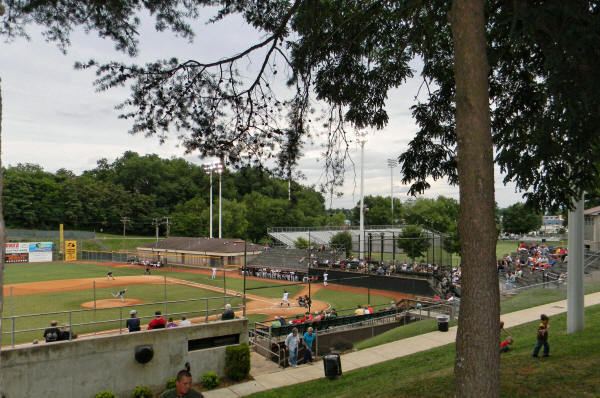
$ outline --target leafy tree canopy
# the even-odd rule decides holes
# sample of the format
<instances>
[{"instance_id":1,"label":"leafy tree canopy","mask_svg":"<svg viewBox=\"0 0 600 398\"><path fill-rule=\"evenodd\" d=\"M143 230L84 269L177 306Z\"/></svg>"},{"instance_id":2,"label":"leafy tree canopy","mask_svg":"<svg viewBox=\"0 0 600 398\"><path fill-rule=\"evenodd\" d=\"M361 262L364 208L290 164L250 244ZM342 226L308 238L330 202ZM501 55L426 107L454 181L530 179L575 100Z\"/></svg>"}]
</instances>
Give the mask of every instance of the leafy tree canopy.
<instances>
[{"instance_id":1,"label":"leafy tree canopy","mask_svg":"<svg viewBox=\"0 0 600 398\"><path fill-rule=\"evenodd\" d=\"M542 215L534 209L522 203L517 203L502 210L502 228L505 233L524 234L530 232L539 230L542 224Z\"/></svg>"},{"instance_id":2,"label":"leafy tree canopy","mask_svg":"<svg viewBox=\"0 0 600 398\"><path fill-rule=\"evenodd\" d=\"M430 239L420 226L408 225L403 229L397 244L399 248L403 250L412 260L423 256L426 252L430 245Z\"/></svg>"}]
</instances>

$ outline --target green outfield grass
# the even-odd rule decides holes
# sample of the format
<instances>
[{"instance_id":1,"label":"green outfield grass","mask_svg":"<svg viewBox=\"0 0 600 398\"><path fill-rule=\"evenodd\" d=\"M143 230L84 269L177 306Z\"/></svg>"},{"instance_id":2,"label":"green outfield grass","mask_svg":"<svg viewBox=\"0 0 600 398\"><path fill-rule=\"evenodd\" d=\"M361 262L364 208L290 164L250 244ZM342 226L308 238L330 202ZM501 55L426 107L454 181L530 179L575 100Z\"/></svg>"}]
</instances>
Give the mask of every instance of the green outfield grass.
<instances>
[{"instance_id":1,"label":"green outfield grass","mask_svg":"<svg viewBox=\"0 0 600 398\"><path fill-rule=\"evenodd\" d=\"M537 321L509 329L509 333L513 336L515 342L512 350L501 357L501 397L600 397L600 374L597 369L600 364L600 347L597 343L597 331L600 326L600 306L586 308L586 326L585 331L571 335L566 334L566 314L551 317L550 340L551 354L549 358L537 359L531 358L531 352L535 343ZM444 397L453 396L455 387L453 372L455 356L454 343L441 347L345 373L341 378L332 381L323 379L302 383L251 395L253 398L327 397L382 397Z\"/></svg>"},{"instance_id":2,"label":"green outfield grass","mask_svg":"<svg viewBox=\"0 0 600 398\"><path fill-rule=\"evenodd\" d=\"M75 333L89 333L104 330L118 329L120 323L123 327L131 307L90 310L83 310L81 304L85 302L94 302L94 292L96 300L113 299L113 294L121 288L92 290L91 288L86 290L57 292L22 296L6 297L4 305L4 318L10 318L15 315L15 329L19 331L30 329L47 327L51 320L56 320L61 324L83 324L91 322L103 322L92 325L84 325L74 326ZM203 317L207 308L211 314L221 313L225 304L230 303L234 306L241 305L241 298L213 298L220 296L216 292L180 285L168 285L164 286L160 285L130 285L127 290L126 299L139 299L148 304L137 305L138 314L146 323L152 317L155 311L159 310L179 320L182 314L188 317ZM27 342L40 337L44 331L18 332L15 343ZM13 328L12 319L7 319L3 324L3 345L12 343L9 333ZM177 303L153 304L157 302L173 301L188 300L187 302ZM39 314L52 312L63 312L51 314L20 317L25 314ZM189 299L200 299L205 297L209 300L189 301Z\"/></svg>"},{"instance_id":3,"label":"green outfield grass","mask_svg":"<svg viewBox=\"0 0 600 398\"><path fill-rule=\"evenodd\" d=\"M48 263L7 264L5 271L5 283L9 284L44 281L85 278L96 278L105 276L108 271L112 271L115 277L124 276L138 276L144 274L144 267L128 268L116 268L103 265L80 263L67 263L55 262ZM196 273L172 271L171 266L158 270L152 269L152 275L165 276L205 284L222 288L224 284L223 279L223 272L219 272L217 279L210 279L209 275ZM273 283L268 280L246 280L246 288L253 288L264 287L264 289L258 289L247 292L249 293L269 298L278 298L282 296L283 289L287 289L292 296L302 289L301 285L283 287L279 284ZM227 288L242 292L244 283L242 278L234 278L232 272L227 272ZM4 292L8 295L9 291Z\"/></svg>"}]
</instances>

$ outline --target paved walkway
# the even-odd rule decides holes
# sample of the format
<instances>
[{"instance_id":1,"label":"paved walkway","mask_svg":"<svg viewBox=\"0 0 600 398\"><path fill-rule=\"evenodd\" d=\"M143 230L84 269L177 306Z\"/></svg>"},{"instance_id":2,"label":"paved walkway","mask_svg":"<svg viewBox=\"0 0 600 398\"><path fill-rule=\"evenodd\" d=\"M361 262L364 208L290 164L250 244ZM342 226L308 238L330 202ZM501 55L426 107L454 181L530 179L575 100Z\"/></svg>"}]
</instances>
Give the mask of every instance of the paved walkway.
<instances>
[{"instance_id":1,"label":"paved walkway","mask_svg":"<svg viewBox=\"0 0 600 398\"><path fill-rule=\"evenodd\" d=\"M436 331L362 350L342 355L342 370L346 372L401 357L449 344L454 343L456 338L456 327L451 327L448 333ZM297 368L287 368L274 373L258 375L255 380L203 393L206 398L235 398L259 392L317 379L325 377L321 361L312 366L308 365L302 365ZM506 328L512 327L537 320L542 313L553 316L567 311L567 300L563 300L502 315L501 319L503 320ZM585 307L600 304L600 292L590 294L585 296Z\"/></svg>"}]
</instances>

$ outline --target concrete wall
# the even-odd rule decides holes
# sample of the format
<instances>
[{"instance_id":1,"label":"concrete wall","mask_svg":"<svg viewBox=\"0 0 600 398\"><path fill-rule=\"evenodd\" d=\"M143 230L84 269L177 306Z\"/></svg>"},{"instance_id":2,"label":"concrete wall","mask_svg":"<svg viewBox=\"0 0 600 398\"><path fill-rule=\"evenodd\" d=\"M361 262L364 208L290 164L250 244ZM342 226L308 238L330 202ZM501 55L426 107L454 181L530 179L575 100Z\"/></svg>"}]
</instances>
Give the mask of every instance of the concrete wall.
<instances>
[{"instance_id":1,"label":"concrete wall","mask_svg":"<svg viewBox=\"0 0 600 398\"><path fill-rule=\"evenodd\" d=\"M219 321L200 325L111 336L78 339L71 342L43 343L26 347L5 350L1 352L1 364L2 383L0 387L6 398L35 397L45 397L82 398L91 397L103 390L110 390L120 397L129 397L136 385L143 385L162 390L168 378L173 377L189 361L194 379L198 383L200 374L212 370L223 376L225 363L225 347L217 347L188 352L188 340L239 334L240 342L248 342L247 319L238 319L230 321ZM154 346L154 357L148 364L139 364L134 357L134 347L145 344Z\"/></svg>"}]
</instances>

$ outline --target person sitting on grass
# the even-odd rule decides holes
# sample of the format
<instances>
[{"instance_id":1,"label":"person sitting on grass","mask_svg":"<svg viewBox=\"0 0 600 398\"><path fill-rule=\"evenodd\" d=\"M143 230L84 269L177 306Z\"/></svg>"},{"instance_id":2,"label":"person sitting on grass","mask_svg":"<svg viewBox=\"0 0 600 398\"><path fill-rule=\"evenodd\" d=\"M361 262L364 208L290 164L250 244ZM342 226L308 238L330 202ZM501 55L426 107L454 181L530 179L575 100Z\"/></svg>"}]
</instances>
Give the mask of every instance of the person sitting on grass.
<instances>
[{"instance_id":1,"label":"person sitting on grass","mask_svg":"<svg viewBox=\"0 0 600 398\"><path fill-rule=\"evenodd\" d=\"M509 351L513 342L513 340L511 336L508 336L507 338L503 340L500 344L500 353L505 353Z\"/></svg>"}]
</instances>

